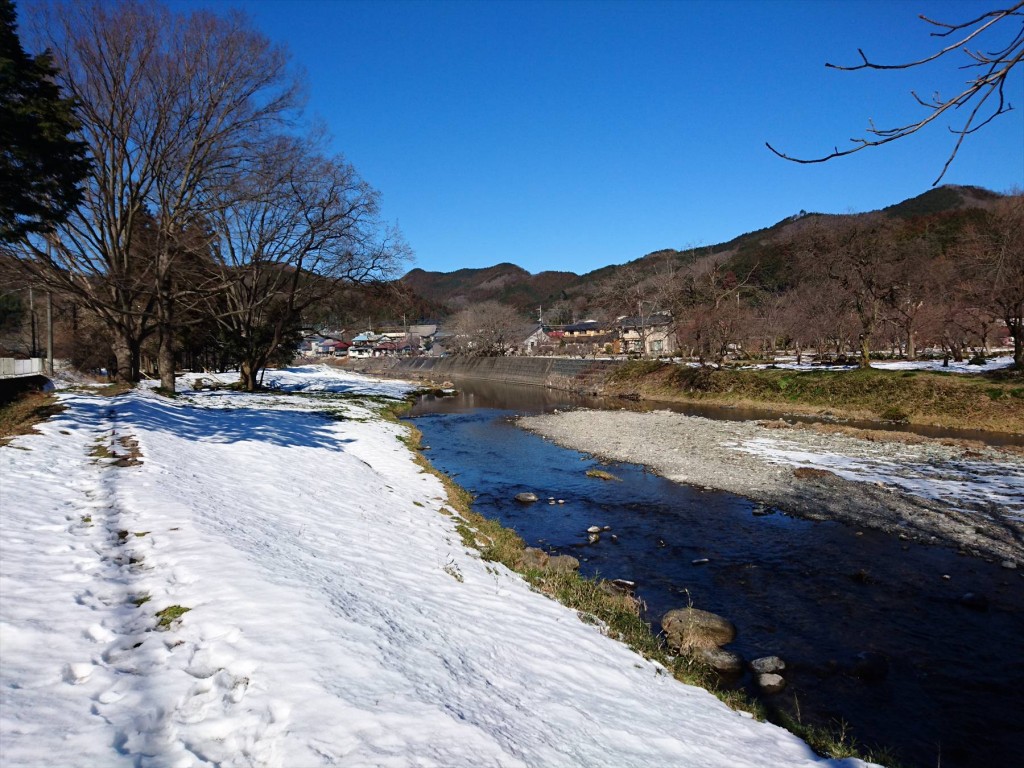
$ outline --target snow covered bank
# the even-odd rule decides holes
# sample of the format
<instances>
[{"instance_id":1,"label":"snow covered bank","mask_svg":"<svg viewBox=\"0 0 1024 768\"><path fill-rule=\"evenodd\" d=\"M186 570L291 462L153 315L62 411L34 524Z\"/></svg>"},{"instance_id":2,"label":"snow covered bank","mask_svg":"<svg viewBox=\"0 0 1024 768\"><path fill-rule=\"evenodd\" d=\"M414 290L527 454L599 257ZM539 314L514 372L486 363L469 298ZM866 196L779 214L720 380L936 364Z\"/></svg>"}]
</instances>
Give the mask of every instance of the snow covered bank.
<instances>
[{"instance_id":1,"label":"snow covered bank","mask_svg":"<svg viewBox=\"0 0 1024 768\"><path fill-rule=\"evenodd\" d=\"M0 761L9 765L116 766L520 766L736 766L862 765L858 760L822 760L791 734L732 712L710 694L678 683L565 608L530 590L519 577L463 549L438 479L420 469L400 440L404 427L383 421L359 394L400 395L407 388L317 367L267 374L280 394L187 391L172 401L141 390L112 399L87 393L61 392L67 411L0 451ZM331 419L314 411L329 406Z\"/></svg>"},{"instance_id":2,"label":"snow covered bank","mask_svg":"<svg viewBox=\"0 0 1024 768\"><path fill-rule=\"evenodd\" d=\"M916 360L871 360L871 367L882 370L909 370L958 373L969 374L986 373L1011 367L1013 363L1013 354L1004 354L987 358L983 364L973 365L966 361L955 361L951 359L944 365L942 359ZM798 364L795 356L778 356L773 363L748 366L755 369L778 368L802 371L823 370L856 370L859 366L855 363L844 365L824 365L812 363L808 357Z\"/></svg>"}]
</instances>

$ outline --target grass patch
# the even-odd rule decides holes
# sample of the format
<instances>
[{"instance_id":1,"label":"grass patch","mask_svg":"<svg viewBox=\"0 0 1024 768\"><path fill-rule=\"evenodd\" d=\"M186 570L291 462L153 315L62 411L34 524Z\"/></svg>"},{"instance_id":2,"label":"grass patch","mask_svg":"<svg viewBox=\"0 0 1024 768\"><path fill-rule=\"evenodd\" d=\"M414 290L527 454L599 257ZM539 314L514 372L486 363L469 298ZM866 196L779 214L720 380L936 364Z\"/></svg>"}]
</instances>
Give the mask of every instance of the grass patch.
<instances>
[{"instance_id":1,"label":"grass patch","mask_svg":"<svg viewBox=\"0 0 1024 768\"><path fill-rule=\"evenodd\" d=\"M114 382L106 386L94 388L90 388L87 390L89 394L99 395L107 397L115 397L126 393L132 390L136 385L131 382Z\"/></svg>"},{"instance_id":2,"label":"grass patch","mask_svg":"<svg viewBox=\"0 0 1024 768\"><path fill-rule=\"evenodd\" d=\"M97 459L115 459L119 457L106 445L104 438L98 438L94 446L89 455Z\"/></svg>"},{"instance_id":3,"label":"grass patch","mask_svg":"<svg viewBox=\"0 0 1024 768\"><path fill-rule=\"evenodd\" d=\"M178 605L172 605L159 611L155 614L158 620L157 629L161 630L165 630L169 629L172 623L191 609Z\"/></svg>"},{"instance_id":4,"label":"grass patch","mask_svg":"<svg viewBox=\"0 0 1024 768\"><path fill-rule=\"evenodd\" d=\"M63 412L65 409L52 394L29 390L0 408L0 446L6 445L16 436L33 433L35 425Z\"/></svg>"},{"instance_id":5,"label":"grass patch","mask_svg":"<svg viewBox=\"0 0 1024 768\"><path fill-rule=\"evenodd\" d=\"M587 477L598 479L605 481L617 481L621 482L622 479L606 471L597 469L590 469L585 472Z\"/></svg>"},{"instance_id":6,"label":"grass patch","mask_svg":"<svg viewBox=\"0 0 1024 768\"><path fill-rule=\"evenodd\" d=\"M142 594L132 598L131 601L136 607L140 607L145 604L151 600L151 596L148 594Z\"/></svg>"},{"instance_id":7,"label":"grass patch","mask_svg":"<svg viewBox=\"0 0 1024 768\"><path fill-rule=\"evenodd\" d=\"M900 768L901 764L889 750L883 749L877 750L868 748L858 743L850 732L849 725L843 720L836 721L830 726L822 726L803 723L799 718L795 718L783 712L776 710L769 714L768 720L780 726L800 737L819 755L836 759L857 758L893 768Z\"/></svg>"},{"instance_id":8,"label":"grass patch","mask_svg":"<svg viewBox=\"0 0 1024 768\"><path fill-rule=\"evenodd\" d=\"M889 407L882 411L878 416L884 421L905 423L909 421L909 415L901 409L897 407Z\"/></svg>"}]
</instances>

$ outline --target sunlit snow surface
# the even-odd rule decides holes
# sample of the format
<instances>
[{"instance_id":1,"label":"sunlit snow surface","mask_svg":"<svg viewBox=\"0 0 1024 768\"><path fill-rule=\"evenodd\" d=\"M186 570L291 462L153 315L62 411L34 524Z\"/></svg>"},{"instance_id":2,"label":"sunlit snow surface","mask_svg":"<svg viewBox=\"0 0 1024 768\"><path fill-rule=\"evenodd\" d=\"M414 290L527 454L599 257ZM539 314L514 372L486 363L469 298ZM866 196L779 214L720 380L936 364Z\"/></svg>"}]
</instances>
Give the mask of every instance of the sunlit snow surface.
<instances>
[{"instance_id":1,"label":"sunlit snow surface","mask_svg":"<svg viewBox=\"0 0 1024 768\"><path fill-rule=\"evenodd\" d=\"M115 766L615 766L741 766L860 765L857 761L823 761L786 731L746 719L704 691L679 684L560 605L528 589L520 578L465 549L445 508L442 484L415 464L400 438L405 427L379 419L360 394L400 396L409 385L371 380L318 367L268 373L265 382L281 392L261 395L189 389L198 377L185 377L179 398L166 399L144 390L111 399L89 392L60 392L66 411L0 450L0 761L4 765ZM117 467L95 449L100 444L125 457L135 441L141 463ZM174 605L191 609L162 631L156 613ZM329 406L331 419L312 411Z\"/></svg>"},{"instance_id":2,"label":"sunlit snow surface","mask_svg":"<svg viewBox=\"0 0 1024 768\"><path fill-rule=\"evenodd\" d=\"M1011 367L1013 363L1013 355L1000 355L989 358L981 365L972 365L965 361L958 362L950 359L945 366L942 360L873 360L871 364L873 368L884 370L916 370L958 373L984 373ZM758 369L770 367L803 371L820 370L848 370L857 368L857 364L843 365L824 365L812 364L808 356L799 365L794 357L778 357L774 363L751 366Z\"/></svg>"},{"instance_id":3,"label":"sunlit snow surface","mask_svg":"<svg viewBox=\"0 0 1024 768\"><path fill-rule=\"evenodd\" d=\"M941 501L961 511L982 510L1002 515L1013 520L1024 521L1024 465L1019 462L996 462L966 459L933 465L919 461L894 461L876 457L843 455L827 452L811 453L783 439L755 438L737 445L739 449L760 455L773 463L826 469L847 480L870 482L893 487L917 496Z\"/></svg>"}]
</instances>

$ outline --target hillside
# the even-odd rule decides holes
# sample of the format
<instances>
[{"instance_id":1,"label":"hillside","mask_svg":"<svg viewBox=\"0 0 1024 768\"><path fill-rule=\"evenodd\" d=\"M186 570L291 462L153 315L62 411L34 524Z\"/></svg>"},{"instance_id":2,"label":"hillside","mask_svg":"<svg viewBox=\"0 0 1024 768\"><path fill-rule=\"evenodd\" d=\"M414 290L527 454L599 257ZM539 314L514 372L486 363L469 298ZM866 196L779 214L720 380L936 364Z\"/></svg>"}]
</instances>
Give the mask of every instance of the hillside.
<instances>
[{"instance_id":1,"label":"hillside","mask_svg":"<svg viewBox=\"0 0 1024 768\"><path fill-rule=\"evenodd\" d=\"M463 269L448 273L430 272L416 268L400 279L403 284L428 301L445 304L452 312L470 303L493 300L524 308L557 300L564 289L579 280L579 276L570 272L547 271L534 275L513 264L504 263L480 269Z\"/></svg>"},{"instance_id":2,"label":"hillside","mask_svg":"<svg viewBox=\"0 0 1024 768\"><path fill-rule=\"evenodd\" d=\"M582 312L593 304L604 288L628 270L639 279L708 258L724 260L730 269L740 275L754 271L759 284L770 289L781 289L791 284L794 278L788 271L789 258L784 241L793 232L818 220L840 214L801 212L758 230L742 234L726 242L689 250L662 249L622 264L605 266L582 275L566 272L544 272L534 275L513 264L505 263L482 269L463 269L447 273L414 269L401 279L401 283L426 300L444 305L451 311L479 301L496 300L525 310L568 300ZM855 216L881 215L909 220L921 219L922 224L954 232L972 213L985 208L1002 195L978 187L946 185L876 211L864 212Z\"/></svg>"}]
</instances>

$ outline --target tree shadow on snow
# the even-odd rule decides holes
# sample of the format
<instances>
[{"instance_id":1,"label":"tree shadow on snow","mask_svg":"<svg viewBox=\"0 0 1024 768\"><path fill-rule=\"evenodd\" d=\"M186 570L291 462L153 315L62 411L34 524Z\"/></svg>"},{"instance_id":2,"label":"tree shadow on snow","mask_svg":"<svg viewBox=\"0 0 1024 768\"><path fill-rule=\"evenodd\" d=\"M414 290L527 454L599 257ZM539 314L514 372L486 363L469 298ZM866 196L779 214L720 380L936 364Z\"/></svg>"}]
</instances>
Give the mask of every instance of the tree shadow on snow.
<instances>
[{"instance_id":1,"label":"tree shadow on snow","mask_svg":"<svg viewBox=\"0 0 1024 768\"><path fill-rule=\"evenodd\" d=\"M134 398L130 400L110 403L80 403L79 407L87 413L93 411L97 419L110 414L111 407L116 410L118 418L140 429L166 433L198 442L228 443L243 442L260 442L282 447L298 447L340 449L344 444L354 442L349 438L340 438L331 429L331 422L323 415L308 412L245 407L205 408L150 399Z\"/></svg>"}]
</instances>

